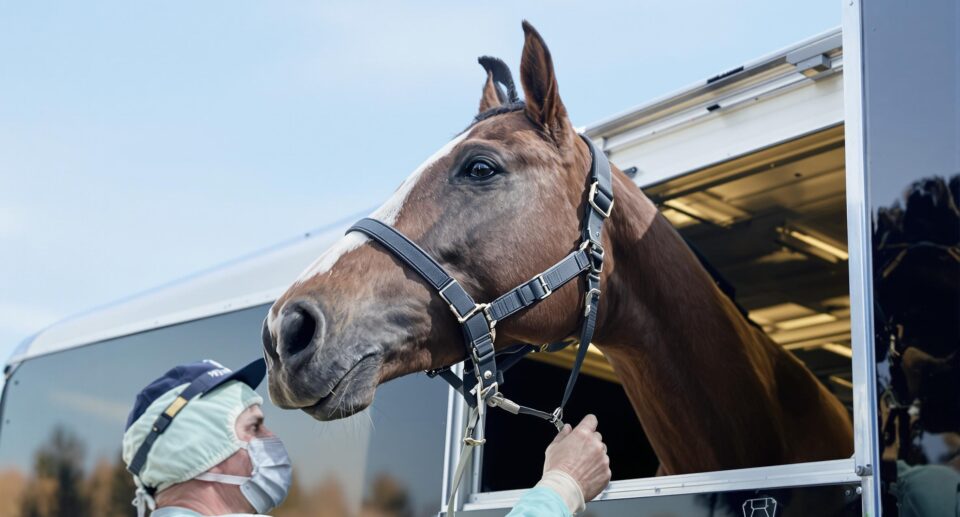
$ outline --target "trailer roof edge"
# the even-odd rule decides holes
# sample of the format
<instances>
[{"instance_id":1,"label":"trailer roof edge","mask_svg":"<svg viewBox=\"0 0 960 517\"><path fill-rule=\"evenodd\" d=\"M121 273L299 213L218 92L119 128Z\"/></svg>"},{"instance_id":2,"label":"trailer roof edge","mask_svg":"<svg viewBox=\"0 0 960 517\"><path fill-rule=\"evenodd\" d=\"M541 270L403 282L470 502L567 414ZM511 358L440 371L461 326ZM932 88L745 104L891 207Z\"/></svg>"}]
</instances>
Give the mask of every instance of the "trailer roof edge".
<instances>
[{"instance_id":1,"label":"trailer roof edge","mask_svg":"<svg viewBox=\"0 0 960 517\"><path fill-rule=\"evenodd\" d=\"M816 35L717 74L662 96L586 126L585 133L592 138L601 138L629 127L643 119L651 117L676 105L755 76L778 65L790 62L790 58L797 56L807 50L819 53L825 53L842 48L842 32L839 26Z\"/></svg>"}]
</instances>

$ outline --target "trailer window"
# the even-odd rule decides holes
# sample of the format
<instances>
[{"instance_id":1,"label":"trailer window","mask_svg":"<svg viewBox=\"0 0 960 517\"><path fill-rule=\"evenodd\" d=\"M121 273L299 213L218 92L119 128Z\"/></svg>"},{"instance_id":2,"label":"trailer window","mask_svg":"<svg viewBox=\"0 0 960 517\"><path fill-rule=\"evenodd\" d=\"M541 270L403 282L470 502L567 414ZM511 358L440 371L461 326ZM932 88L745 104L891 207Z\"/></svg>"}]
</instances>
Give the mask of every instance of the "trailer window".
<instances>
[{"instance_id":1,"label":"trailer window","mask_svg":"<svg viewBox=\"0 0 960 517\"><path fill-rule=\"evenodd\" d=\"M106 516L135 515L132 505L132 482L120 458L120 444L126 416L139 389L176 364L210 357L235 369L260 355L259 327L267 308L263 306L124 337L26 361L18 368L6 384L0 442L0 517L13 516L102 515ZM410 376L382 387L372 408L345 420L318 422L301 412L279 410L270 404L265 381L258 391L264 396L266 424L285 441L294 463L295 484L285 504L271 514L278 516L317 515L318 506L330 511L329 515L356 514L362 510L381 515L434 515L439 508L447 392L422 376Z\"/></svg>"},{"instance_id":2,"label":"trailer window","mask_svg":"<svg viewBox=\"0 0 960 517\"><path fill-rule=\"evenodd\" d=\"M800 359L824 386L852 412L850 307L846 249L846 212L843 127L833 128L654 185L643 185L644 192L683 236L735 290L735 299L774 342ZM620 384L600 350L591 346L584 373L565 414L572 425L588 412L597 414L610 457L614 480L655 476L659 464ZM529 487L540 478L543 452L555 432L544 422L493 411L488 413L488 444L484 447L481 491L496 491ZM556 354L535 354L509 372L504 390L514 401L550 411L557 405L576 351L572 348ZM631 163L617 163L626 169Z\"/></svg>"}]
</instances>

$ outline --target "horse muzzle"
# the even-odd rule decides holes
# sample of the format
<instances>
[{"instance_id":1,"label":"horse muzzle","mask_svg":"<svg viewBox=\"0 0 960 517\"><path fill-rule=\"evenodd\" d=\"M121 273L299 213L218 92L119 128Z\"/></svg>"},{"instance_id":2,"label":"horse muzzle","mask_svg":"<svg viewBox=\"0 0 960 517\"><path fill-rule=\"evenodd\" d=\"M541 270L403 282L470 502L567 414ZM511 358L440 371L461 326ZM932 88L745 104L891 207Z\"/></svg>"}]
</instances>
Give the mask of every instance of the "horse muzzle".
<instances>
[{"instance_id":1,"label":"horse muzzle","mask_svg":"<svg viewBox=\"0 0 960 517\"><path fill-rule=\"evenodd\" d=\"M378 383L382 355L372 346L331 346L327 341L327 321L319 305L309 300L302 299L284 305L272 326L265 320L262 333L264 351L269 373L269 391L272 401L283 409L301 409L320 421L342 418L365 409L372 402L373 394Z\"/></svg>"}]
</instances>

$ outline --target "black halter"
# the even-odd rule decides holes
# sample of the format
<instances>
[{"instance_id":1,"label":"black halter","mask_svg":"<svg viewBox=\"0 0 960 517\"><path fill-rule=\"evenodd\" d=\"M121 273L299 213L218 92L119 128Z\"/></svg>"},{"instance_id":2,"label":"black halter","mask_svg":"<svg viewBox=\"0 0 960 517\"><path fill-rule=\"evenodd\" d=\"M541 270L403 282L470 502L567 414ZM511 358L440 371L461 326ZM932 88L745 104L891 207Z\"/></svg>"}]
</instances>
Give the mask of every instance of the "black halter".
<instances>
[{"instance_id":1,"label":"black halter","mask_svg":"<svg viewBox=\"0 0 960 517\"><path fill-rule=\"evenodd\" d=\"M604 251L601 241L602 222L610 215L614 203L610 165L605 155L585 136L581 135L591 152L590 187L588 192L580 246L555 265L489 303L476 303L463 287L420 247L394 228L374 219L366 218L357 222L347 232L361 232L375 240L425 279L448 304L461 326L468 354L464 372L472 370L472 378L465 374L462 380L448 367L426 372L431 377L440 376L463 395L467 403L482 414L484 405L501 408L515 414L527 414L548 420L561 429L564 408L572 392L595 329L600 295L600 275L603 267ZM584 314L578 338L580 346L560 404L552 414L518 405L503 397L499 390L503 380L503 372L530 352L558 350L568 345L570 341L549 345L519 345L498 353L494 351L495 327L498 322L538 303L585 272ZM503 358L498 371L497 358Z\"/></svg>"}]
</instances>

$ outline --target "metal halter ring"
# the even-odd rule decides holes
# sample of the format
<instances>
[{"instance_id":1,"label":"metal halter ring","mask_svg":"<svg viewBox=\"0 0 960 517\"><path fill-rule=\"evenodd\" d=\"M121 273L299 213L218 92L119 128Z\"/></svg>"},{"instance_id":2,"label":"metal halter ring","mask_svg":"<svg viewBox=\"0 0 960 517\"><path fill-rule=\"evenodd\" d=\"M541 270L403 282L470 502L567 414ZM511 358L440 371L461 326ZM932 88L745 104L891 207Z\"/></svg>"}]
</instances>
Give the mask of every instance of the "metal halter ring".
<instances>
[{"instance_id":1,"label":"metal halter ring","mask_svg":"<svg viewBox=\"0 0 960 517\"><path fill-rule=\"evenodd\" d=\"M562 431L564 426L563 417L563 407L559 407L554 410L550 422L554 424L558 432Z\"/></svg>"},{"instance_id":2,"label":"metal halter ring","mask_svg":"<svg viewBox=\"0 0 960 517\"><path fill-rule=\"evenodd\" d=\"M498 382L495 382L486 388L481 389L481 385L478 383L471 392L476 393L477 403L477 407L481 414L483 413L483 408L486 404L488 397L494 397L500 393L499 390Z\"/></svg>"},{"instance_id":3,"label":"metal halter ring","mask_svg":"<svg viewBox=\"0 0 960 517\"><path fill-rule=\"evenodd\" d=\"M598 182L595 181L591 186L590 191L588 195L588 202L599 214L603 215L605 219L610 217L614 205L614 201L612 199L607 211L604 210L596 204L595 199L597 193L598 187Z\"/></svg>"},{"instance_id":4,"label":"metal halter ring","mask_svg":"<svg viewBox=\"0 0 960 517\"><path fill-rule=\"evenodd\" d=\"M451 310L457 318L459 323L462 324L477 313L483 311L486 319L490 321L489 313L487 311L489 304L483 303L478 303L466 314L461 316L459 312L453 304L448 304ZM491 328L494 326L491 323Z\"/></svg>"}]
</instances>

